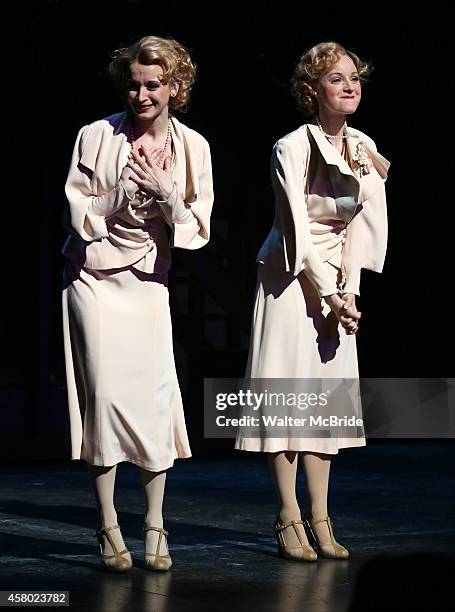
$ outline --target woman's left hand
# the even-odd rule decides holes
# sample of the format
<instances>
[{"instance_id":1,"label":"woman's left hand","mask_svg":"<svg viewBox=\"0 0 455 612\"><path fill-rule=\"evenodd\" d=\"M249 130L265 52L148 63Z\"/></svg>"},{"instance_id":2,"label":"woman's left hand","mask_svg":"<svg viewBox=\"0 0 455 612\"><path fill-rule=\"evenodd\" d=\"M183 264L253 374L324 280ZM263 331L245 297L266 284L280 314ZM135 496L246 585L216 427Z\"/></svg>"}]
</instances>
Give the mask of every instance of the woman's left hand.
<instances>
[{"instance_id":1,"label":"woman's left hand","mask_svg":"<svg viewBox=\"0 0 455 612\"><path fill-rule=\"evenodd\" d=\"M359 310L358 312L355 301L355 294L349 293L344 293L341 297L344 302L340 312L340 319L348 335L354 334L358 331L359 327L359 321L362 314Z\"/></svg>"},{"instance_id":2,"label":"woman's left hand","mask_svg":"<svg viewBox=\"0 0 455 612\"><path fill-rule=\"evenodd\" d=\"M161 149L155 148L148 152L142 147L140 147L141 155L139 155L133 150L126 165L133 171L129 178L137 184L142 192L149 197L153 196L160 200L167 200L173 191L173 185L171 173L171 160L170 156L166 156L162 169L158 164L161 153Z\"/></svg>"}]
</instances>

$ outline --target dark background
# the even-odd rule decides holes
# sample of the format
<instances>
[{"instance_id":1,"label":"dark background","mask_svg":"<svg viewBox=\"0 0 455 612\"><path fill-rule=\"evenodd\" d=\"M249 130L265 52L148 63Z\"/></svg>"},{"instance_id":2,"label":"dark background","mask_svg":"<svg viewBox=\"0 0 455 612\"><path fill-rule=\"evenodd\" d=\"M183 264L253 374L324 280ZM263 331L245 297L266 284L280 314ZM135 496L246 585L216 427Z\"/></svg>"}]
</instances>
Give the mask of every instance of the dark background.
<instances>
[{"instance_id":1,"label":"dark background","mask_svg":"<svg viewBox=\"0 0 455 612\"><path fill-rule=\"evenodd\" d=\"M3 90L1 112L3 168L2 213L3 280L0 307L0 407L2 419L0 460L67 458L68 429L61 323L61 292L64 184L76 133L82 125L124 109L105 73L112 50L150 34L175 38L189 49L199 71L188 112L177 117L204 135L211 144L215 192L211 243L199 252L175 250L170 285L176 358L193 452L232 449L233 441L203 440L203 377L235 377L243 375L246 360L256 275L255 258L273 220L273 202L269 181L269 160L272 143L304 122L288 92L288 83L301 52L322 40L334 40L373 62L375 69L363 92L362 104L348 123L370 135L391 165L387 187L389 218L389 247L383 275L363 271L359 306L363 316L357 344L362 377L447 377L445 351L451 326L445 256L441 251L442 236L451 223L449 213L440 214L444 201L437 187L450 181L450 163L431 136L446 121L440 112L445 92L435 71L445 56L438 5L410 9L399 5L387 9L374 3L222 3L127 1L114 3L49 1L17 6L2 24Z\"/></svg>"}]
</instances>

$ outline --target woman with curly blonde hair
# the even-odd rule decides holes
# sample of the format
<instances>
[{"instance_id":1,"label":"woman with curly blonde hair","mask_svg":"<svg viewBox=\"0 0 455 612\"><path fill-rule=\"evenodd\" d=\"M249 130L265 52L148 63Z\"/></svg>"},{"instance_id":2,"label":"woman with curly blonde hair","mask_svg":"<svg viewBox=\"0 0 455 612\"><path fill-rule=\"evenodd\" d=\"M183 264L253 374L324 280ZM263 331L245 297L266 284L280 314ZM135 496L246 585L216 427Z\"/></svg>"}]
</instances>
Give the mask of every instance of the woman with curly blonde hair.
<instances>
[{"instance_id":1,"label":"woman with curly blonde hair","mask_svg":"<svg viewBox=\"0 0 455 612\"><path fill-rule=\"evenodd\" d=\"M65 188L66 198L64 225L70 233L61 251L65 258L62 298L64 343L71 438L71 459L85 459L92 476L99 514L96 532L104 565L119 573L132 567L131 555L124 545L114 505L114 489L117 464L124 461L136 464L140 469L146 504L145 523L145 568L153 570L168 570L171 565L162 513L166 474L176 458L186 458L191 456L173 353L167 274L170 267L170 249L166 226L172 234L171 246L192 249L200 248L209 241L210 218L213 201L212 171L209 145L202 136L182 123L171 112L186 108L195 77L195 67L187 50L175 40L146 36L130 46L115 51L108 70L126 105L125 110L81 127L77 137Z\"/></svg>"},{"instance_id":2,"label":"woman with curly blonde hair","mask_svg":"<svg viewBox=\"0 0 455 612\"><path fill-rule=\"evenodd\" d=\"M273 148L271 163L272 182L275 198L275 217L272 229L258 255L258 279L246 379L254 381L276 379L301 380L310 386L312 378L321 387L321 379L340 381L359 379L356 341L361 315L356 306L362 268L381 272L385 259L387 239L387 217L384 185L390 163L377 151L374 141L359 130L347 127L346 118L355 112L361 99L361 83L370 67L352 52L335 42L323 42L311 48L300 59L292 80L292 92L300 109L309 117L306 124L279 139ZM349 551L336 541L327 504L331 460L342 448L366 445L363 427L356 421L353 428L312 425L309 417L303 427L289 427L279 434L264 429L259 437L248 436L248 431L239 430L235 447L240 450L266 452L280 505L274 531L280 556L301 561L314 561L320 556L337 559L347 559ZM335 402L322 414L329 417L349 415L358 408L359 399L337 393ZM296 495L296 477L299 454L302 460L306 487L305 514L303 521ZM262 407L255 415L260 416L266 408Z\"/></svg>"}]
</instances>

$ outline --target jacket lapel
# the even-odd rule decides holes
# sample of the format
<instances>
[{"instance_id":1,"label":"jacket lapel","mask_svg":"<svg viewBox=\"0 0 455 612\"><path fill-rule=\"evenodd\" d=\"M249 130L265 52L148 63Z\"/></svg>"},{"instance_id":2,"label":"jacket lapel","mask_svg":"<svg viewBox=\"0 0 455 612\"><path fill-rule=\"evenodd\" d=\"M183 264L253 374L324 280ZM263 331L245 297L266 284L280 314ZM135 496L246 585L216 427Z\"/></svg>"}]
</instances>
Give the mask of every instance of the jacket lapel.
<instances>
[{"instance_id":1,"label":"jacket lapel","mask_svg":"<svg viewBox=\"0 0 455 612\"><path fill-rule=\"evenodd\" d=\"M388 174L388 170L390 166L390 162L378 152L368 145L368 142L365 142L366 149L368 150L369 155L372 160L374 166L382 179L386 181Z\"/></svg>"},{"instance_id":2,"label":"jacket lapel","mask_svg":"<svg viewBox=\"0 0 455 612\"><path fill-rule=\"evenodd\" d=\"M362 136L352 129L348 129L347 145L350 159L356 156L358 144L362 143L372 164L369 173L362 176L358 169L354 173L359 183L360 189L358 202L362 203L370 198L377 190L387 178L387 174L390 162L375 150L373 146L369 144L367 139L362 139Z\"/></svg>"},{"instance_id":3,"label":"jacket lapel","mask_svg":"<svg viewBox=\"0 0 455 612\"><path fill-rule=\"evenodd\" d=\"M387 178L387 170L391 164L368 144L366 140L362 141L360 136L355 130L348 128L347 144L350 160L355 157L357 144L363 142L376 172L371 168L370 173L360 177L359 173L354 171L334 146L330 144L317 125L306 124L308 130L311 135L328 167L328 173L340 217L346 221L347 217L351 218L357 203L361 204L372 196L375 191L381 186L383 179ZM339 192L343 194L340 198L336 196Z\"/></svg>"},{"instance_id":4,"label":"jacket lapel","mask_svg":"<svg viewBox=\"0 0 455 612\"><path fill-rule=\"evenodd\" d=\"M182 125L175 117L171 115L171 134L175 152L175 164L172 171L174 183L178 186L179 194L186 203L196 201L199 188L197 171L194 156L197 151L193 151L188 140L188 136ZM115 183L123 168L127 162L131 147L128 141L129 128L129 121L127 112L122 112L108 118L112 131L113 138L109 140L108 146L111 157L117 161L117 177L110 177L111 182ZM94 171L96 165L96 158L99 154L99 148L101 144L102 136L99 131L97 134L99 141L86 148L82 162ZM109 173L109 167L105 167L104 171Z\"/></svg>"},{"instance_id":5,"label":"jacket lapel","mask_svg":"<svg viewBox=\"0 0 455 612\"><path fill-rule=\"evenodd\" d=\"M339 172L348 176L354 176L354 174L350 167L334 146L329 143L327 139L322 133L317 125L307 124L307 128L310 132L319 149L320 152L327 164L338 168Z\"/></svg>"},{"instance_id":6,"label":"jacket lapel","mask_svg":"<svg viewBox=\"0 0 455 612\"><path fill-rule=\"evenodd\" d=\"M311 124L307 124L307 128L321 155L327 166L327 173L336 207L338 216L344 221L348 223L351 219L359 202L360 186L358 181L349 165L338 152L336 148L332 146L321 132L318 127Z\"/></svg>"},{"instance_id":7,"label":"jacket lapel","mask_svg":"<svg viewBox=\"0 0 455 612\"><path fill-rule=\"evenodd\" d=\"M128 138L131 133L131 128L130 126L127 112L123 112L113 117L110 122L113 127L113 134L115 137L112 143L112 147L117 141L121 151L117 156L118 163L117 172L117 176L120 177L122 171L128 160L129 155L131 151L131 145Z\"/></svg>"}]
</instances>

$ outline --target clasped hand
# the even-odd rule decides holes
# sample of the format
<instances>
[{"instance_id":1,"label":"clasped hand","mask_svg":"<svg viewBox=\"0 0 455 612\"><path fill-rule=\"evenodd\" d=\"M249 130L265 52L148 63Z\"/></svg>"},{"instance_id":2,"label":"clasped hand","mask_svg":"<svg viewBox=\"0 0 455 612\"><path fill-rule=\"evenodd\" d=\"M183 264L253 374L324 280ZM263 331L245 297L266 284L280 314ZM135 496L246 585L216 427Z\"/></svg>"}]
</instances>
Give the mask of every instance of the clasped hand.
<instances>
[{"instance_id":1,"label":"clasped hand","mask_svg":"<svg viewBox=\"0 0 455 612\"><path fill-rule=\"evenodd\" d=\"M344 302L338 310L338 319L348 335L355 334L359 328L359 322L362 313L357 310L355 302L355 295L351 293L345 293L341 298Z\"/></svg>"},{"instance_id":2,"label":"clasped hand","mask_svg":"<svg viewBox=\"0 0 455 612\"><path fill-rule=\"evenodd\" d=\"M130 168L128 179L134 182L142 192L148 197L155 197L160 200L167 200L173 191L173 185L171 173L171 160L170 156L166 156L162 169L159 164L159 160L161 153L161 149L154 148L147 152L141 145L139 154L132 149L126 167Z\"/></svg>"},{"instance_id":3,"label":"clasped hand","mask_svg":"<svg viewBox=\"0 0 455 612\"><path fill-rule=\"evenodd\" d=\"M355 302L355 294L349 293L344 293L341 298L339 295L335 294L328 296L325 299L334 312L338 320L344 328L347 335L355 334L359 328L359 322L362 313L357 310Z\"/></svg>"}]
</instances>

